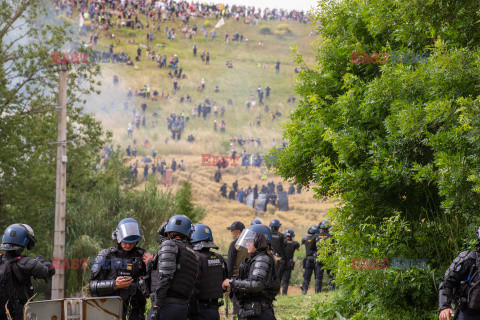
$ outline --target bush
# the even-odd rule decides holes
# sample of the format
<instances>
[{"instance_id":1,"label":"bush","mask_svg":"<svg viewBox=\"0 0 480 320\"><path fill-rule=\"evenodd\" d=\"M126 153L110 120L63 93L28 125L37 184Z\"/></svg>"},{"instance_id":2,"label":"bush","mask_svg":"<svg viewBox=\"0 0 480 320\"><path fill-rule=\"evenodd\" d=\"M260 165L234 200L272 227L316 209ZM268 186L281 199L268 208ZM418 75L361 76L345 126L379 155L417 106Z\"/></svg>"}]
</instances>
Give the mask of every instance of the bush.
<instances>
[{"instance_id":1,"label":"bush","mask_svg":"<svg viewBox=\"0 0 480 320\"><path fill-rule=\"evenodd\" d=\"M259 33L264 35L268 35L272 34L271 29L269 26L263 25L264 26L260 26Z\"/></svg>"},{"instance_id":2,"label":"bush","mask_svg":"<svg viewBox=\"0 0 480 320\"><path fill-rule=\"evenodd\" d=\"M283 36L292 34L291 26L288 24L283 23L276 26L275 27L273 32L275 35L283 37Z\"/></svg>"}]
</instances>

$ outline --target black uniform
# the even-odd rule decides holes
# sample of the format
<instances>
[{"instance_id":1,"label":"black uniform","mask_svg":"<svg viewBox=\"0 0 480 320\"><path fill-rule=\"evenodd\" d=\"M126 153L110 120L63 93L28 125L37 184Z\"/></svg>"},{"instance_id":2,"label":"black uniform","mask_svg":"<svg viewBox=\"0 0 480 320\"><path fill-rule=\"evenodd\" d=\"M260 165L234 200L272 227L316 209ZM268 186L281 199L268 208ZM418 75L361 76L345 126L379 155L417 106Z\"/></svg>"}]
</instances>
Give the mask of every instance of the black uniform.
<instances>
[{"instance_id":1,"label":"black uniform","mask_svg":"<svg viewBox=\"0 0 480 320\"><path fill-rule=\"evenodd\" d=\"M115 247L111 247L101 251L96 258L91 267L91 275L89 288L92 296L120 296L123 300L123 319L127 319L127 314L130 320L137 319L144 319L146 300L145 296L147 292L141 292L139 284L140 279L146 275L146 267L142 260L145 250L139 247L135 247L130 251L126 252L118 245ZM133 283L127 288L114 289L116 277L133 277Z\"/></svg>"},{"instance_id":2,"label":"black uniform","mask_svg":"<svg viewBox=\"0 0 480 320\"><path fill-rule=\"evenodd\" d=\"M235 200L235 192L232 188L232 190L230 190L228 197L229 200Z\"/></svg>"},{"instance_id":3,"label":"black uniform","mask_svg":"<svg viewBox=\"0 0 480 320\"><path fill-rule=\"evenodd\" d=\"M285 238L284 234L273 228L271 228L272 235L272 239L271 246L276 256L283 259L285 255Z\"/></svg>"},{"instance_id":4,"label":"black uniform","mask_svg":"<svg viewBox=\"0 0 480 320\"><path fill-rule=\"evenodd\" d=\"M6 251L5 253L0 255L1 263L11 263L13 293L3 292L8 298L13 297L13 299L9 299L8 304L8 309L13 320L23 320L23 309L28 300L34 295L34 288L31 282L31 277L35 277L37 279L47 279L52 277L55 273L51 262L44 260L40 255L33 258L18 255L15 251ZM7 319L3 304L0 308L0 319ZM3 286L0 290L7 290Z\"/></svg>"},{"instance_id":5,"label":"black uniform","mask_svg":"<svg viewBox=\"0 0 480 320\"><path fill-rule=\"evenodd\" d=\"M220 317L218 309L220 305L218 300L223 297L223 293L222 284L223 280L227 278L227 266L222 256L207 249L203 249L202 251L197 251L197 256L200 262L200 273L197 279L194 291L190 299L189 308L189 320L219 320Z\"/></svg>"},{"instance_id":6,"label":"black uniform","mask_svg":"<svg viewBox=\"0 0 480 320\"><path fill-rule=\"evenodd\" d=\"M323 278L324 272L325 270L329 279L328 284L329 287L333 288L335 287L333 283L333 277L330 270L322 268L324 267L324 263L321 261L319 261L320 267L319 281L319 285L318 292L321 292L322 288ZM321 247L323 244L324 246L324 241L325 241L333 236L329 232L327 228L327 230L323 229L319 229L321 230L318 236L318 241L317 245Z\"/></svg>"},{"instance_id":7,"label":"black uniform","mask_svg":"<svg viewBox=\"0 0 480 320\"><path fill-rule=\"evenodd\" d=\"M288 288L290 282L291 274L294 268L295 263L294 263L293 259L295 250L297 250L300 248L300 244L296 241L295 241L290 238L286 238L285 241L285 253L284 258L285 264L283 272L282 281L282 294L286 296Z\"/></svg>"},{"instance_id":8,"label":"black uniform","mask_svg":"<svg viewBox=\"0 0 480 320\"><path fill-rule=\"evenodd\" d=\"M304 272L303 276L304 280L302 286L302 291L305 295L307 293L311 277L313 272L315 273L315 292L318 293L321 291L321 280L320 278L321 266L320 262L316 261L317 253L317 243L319 239L317 234L302 237L302 244L305 245L306 251L306 257L303 261Z\"/></svg>"},{"instance_id":9,"label":"black uniform","mask_svg":"<svg viewBox=\"0 0 480 320\"><path fill-rule=\"evenodd\" d=\"M480 272L475 272L479 269L476 266L480 265L480 255L477 249L472 251L464 251L454 260L445 274L444 279L440 284L439 289L439 310L450 308L453 300L457 300L457 304L459 304L460 313L458 319L471 320L480 320L480 285L476 285L480 280Z\"/></svg>"},{"instance_id":10,"label":"black uniform","mask_svg":"<svg viewBox=\"0 0 480 320\"><path fill-rule=\"evenodd\" d=\"M148 316L148 320L183 320L187 319L188 308L187 304L193 289L192 283L194 284L198 275L199 264L195 253L191 247L185 241L174 239L163 241L154 260L151 272L151 294L152 308ZM155 305L159 308L154 308Z\"/></svg>"},{"instance_id":11,"label":"black uniform","mask_svg":"<svg viewBox=\"0 0 480 320\"><path fill-rule=\"evenodd\" d=\"M273 257L264 250L260 250L252 254L250 258L245 261L240 265L239 278L232 280L231 285L232 290L239 302L240 306L239 315L240 319L258 320L275 320L273 308L273 301L279 289L275 288L274 279L274 274L275 270Z\"/></svg>"},{"instance_id":12,"label":"black uniform","mask_svg":"<svg viewBox=\"0 0 480 320\"><path fill-rule=\"evenodd\" d=\"M214 181L218 183L221 180L222 176L220 171L216 171L214 175ZM226 186L225 184L225 188L226 190Z\"/></svg>"}]
</instances>

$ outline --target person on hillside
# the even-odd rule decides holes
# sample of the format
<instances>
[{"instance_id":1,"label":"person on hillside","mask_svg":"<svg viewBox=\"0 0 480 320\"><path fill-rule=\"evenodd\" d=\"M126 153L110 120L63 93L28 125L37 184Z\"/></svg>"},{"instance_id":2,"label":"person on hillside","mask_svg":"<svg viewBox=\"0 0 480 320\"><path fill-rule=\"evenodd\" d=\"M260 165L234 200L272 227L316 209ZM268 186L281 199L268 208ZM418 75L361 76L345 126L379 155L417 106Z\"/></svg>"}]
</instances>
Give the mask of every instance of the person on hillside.
<instances>
[{"instance_id":1,"label":"person on hillside","mask_svg":"<svg viewBox=\"0 0 480 320\"><path fill-rule=\"evenodd\" d=\"M329 221L327 220L323 220L318 226L320 232L318 236L318 240L317 247L321 248L321 247L326 245L326 241L334 236L329 232L329 230L331 226ZM321 292L322 288L324 271L326 271L328 278L329 278L328 283L328 287L333 289L335 288L334 279L331 270L325 269L324 268L324 262L320 261L320 271L319 278L320 284L319 291ZM332 255L333 252L328 253Z\"/></svg>"},{"instance_id":2,"label":"person on hillside","mask_svg":"<svg viewBox=\"0 0 480 320\"><path fill-rule=\"evenodd\" d=\"M310 235L302 237L302 245L305 245L306 253L306 257L303 261L304 274L303 275L302 293L307 295L309 285L311 278L312 274L315 273L315 293L320 293L321 289L321 282L320 278L321 266L320 262L316 260L317 252L317 243L319 239L318 236L319 232L318 225L313 225L309 228L308 233Z\"/></svg>"},{"instance_id":3,"label":"person on hillside","mask_svg":"<svg viewBox=\"0 0 480 320\"><path fill-rule=\"evenodd\" d=\"M221 174L220 170L217 170L214 175L214 181L217 183L219 183L222 178L222 174ZM225 187L225 191L226 193L226 189Z\"/></svg>"},{"instance_id":4,"label":"person on hillside","mask_svg":"<svg viewBox=\"0 0 480 320\"><path fill-rule=\"evenodd\" d=\"M275 64L275 68L277 75L280 71L280 64L281 64L279 60L277 60L277 62Z\"/></svg>"},{"instance_id":5,"label":"person on hillside","mask_svg":"<svg viewBox=\"0 0 480 320\"><path fill-rule=\"evenodd\" d=\"M225 182L220 188L221 195L222 197L227 198L227 185Z\"/></svg>"},{"instance_id":6,"label":"person on hillside","mask_svg":"<svg viewBox=\"0 0 480 320\"><path fill-rule=\"evenodd\" d=\"M229 193L228 198L230 200L235 200L235 192L232 188Z\"/></svg>"}]
</instances>

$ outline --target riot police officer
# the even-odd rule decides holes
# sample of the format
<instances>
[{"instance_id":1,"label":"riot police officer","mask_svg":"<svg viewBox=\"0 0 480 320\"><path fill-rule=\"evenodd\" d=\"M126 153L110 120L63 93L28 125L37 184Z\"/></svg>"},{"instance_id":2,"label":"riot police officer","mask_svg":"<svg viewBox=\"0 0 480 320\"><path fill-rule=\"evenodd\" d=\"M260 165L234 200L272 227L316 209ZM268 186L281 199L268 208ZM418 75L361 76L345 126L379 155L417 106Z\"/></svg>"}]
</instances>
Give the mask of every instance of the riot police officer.
<instances>
[{"instance_id":1,"label":"riot police officer","mask_svg":"<svg viewBox=\"0 0 480 320\"><path fill-rule=\"evenodd\" d=\"M440 311L439 320L448 320L453 312L452 307L452 301L456 301L457 310L455 312L459 320L480 320L480 274L478 266L480 262L480 254L479 250L480 242L480 226L477 231L477 242L476 249L471 251L463 251L455 258L445 274L444 279L440 284L439 289L439 309Z\"/></svg>"},{"instance_id":2,"label":"riot police officer","mask_svg":"<svg viewBox=\"0 0 480 320\"><path fill-rule=\"evenodd\" d=\"M275 256L281 259L283 259L283 258L285 254L285 238L283 234L278 230L281 226L280 220L276 219L272 219L269 225L271 229L272 237L272 239L271 246L274 252Z\"/></svg>"},{"instance_id":3,"label":"riot police officer","mask_svg":"<svg viewBox=\"0 0 480 320\"><path fill-rule=\"evenodd\" d=\"M239 318L251 320L274 320L275 318L273 307L273 301L280 288L279 281L275 272L275 262L272 255L268 251L272 239L270 229L264 225L251 225L249 228L243 231L237 242L238 246L246 247L251 256L241 264L238 279L226 279L223 283L224 289L230 289L238 299L240 304Z\"/></svg>"},{"instance_id":4,"label":"riot police officer","mask_svg":"<svg viewBox=\"0 0 480 320\"><path fill-rule=\"evenodd\" d=\"M330 222L327 220L323 220L319 225L319 230L317 247L321 247L325 245L326 245L326 241L333 236L329 231L329 230L331 226ZM328 284L329 288L334 288L335 286L333 282L333 276L330 270L328 269L324 269L324 263L321 261L319 261L320 266L319 283L320 281L319 292L321 292L322 288L324 271L326 271L327 275L329 279Z\"/></svg>"},{"instance_id":5,"label":"riot police officer","mask_svg":"<svg viewBox=\"0 0 480 320\"><path fill-rule=\"evenodd\" d=\"M226 263L221 255L210 251L210 249L219 249L214 243L211 230L206 224L196 224L191 237L191 241L193 248L197 253L200 264L200 273L197 279L194 291L190 299L189 306L189 320L200 320L204 319L215 320L219 320L220 317L218 309L220 305L219 300L223 295L222 283L227 277L227 268Z\"/></svg>"},{"instance_id":6,"label":"riot police officer","mask_svg":"<svg viewBox=\"0 0 480 320\"><path fill-rule=\"evenodd\" d=\"M290 281L291 275L293 269L295 264L293 260L295 250L299 250L300 246L298 242L293 240L295 234L292 229L287 229L285 232L285 254L284 258L285 264L282 277L282 295L286 295Z\"/></svg>"},{"instance_id":7,"label":"riot police officer","mask_svg":"<svg viewBox=\"0 0 480 320\"><path fill-rule=\"evenodd\" d=\"M0 246L0 250L5 251L5 253L0 255L0 277L2 284L0 291L0 319L7 319L5 308L6 303L12 320L23 320L24 307L27 302L34 294L34 289L31 282L31 276L40 279L50 279L55 273L52 263L37 255L33 258L21 255L25 248L30 251L34 247L36 240L33 229L28 224L14 224L7 227L2 238L2 242Z\"/></svg>"},{"instance_id":8,"label":"riot police officer","mask_svg":"<svg viewBox=\"0 0 480 320\"><path fill-rule=\"evenodd\" d=\"M302 244L305 245L306 253L306 257L303 261L304 272L303 276L304 280L302 286L302 293L305 294L307 293L311 277L313 272L315 273L315 293L319 293L321 289L321 285L320 276L321 267L320 262L316 261L317 253L317 248L318 236L319 232L318 225L313 225L309 228L308 233L310 235L302 237Z\"/></svg>"},{"instance_id":9,"label":"riot police officer","mask_svg":"<svg viewBox=\"0 0 480 320\"><path fill-rule=\"evenodd\" d=\"M192 224L189 218L183 215L175 215L170 218L163 231L169 239L162 241L159 250L152 262L149 262L149 270L151 278L151 297L152 307L148 316L148 320L187 320L188 308L187 304L193 290L193 285L197 279L199 268L199 264L195 253L188 242L192 232Z\"/></svg>"},{"instance_id":10,"label":"riot police officer","mask_svg":"<svg viewBox=\"0 0 480 320\"><path fill-rule=\"evenodd\" d=\"M116 241L118 245L100 251L93 263L91 269L91 275L89 287L92 296L120 296L123 300L123 319L144 319L146 301L145 297L148 293L145 288L142 289L139 283L142 278L146 273L146 266L143 259L151 255L147 253L144 249L137 246L142 237L141 227L135 219L127 218L120 221L116 229L112 234L112 240Z\"/></svg>"}]
</instances>

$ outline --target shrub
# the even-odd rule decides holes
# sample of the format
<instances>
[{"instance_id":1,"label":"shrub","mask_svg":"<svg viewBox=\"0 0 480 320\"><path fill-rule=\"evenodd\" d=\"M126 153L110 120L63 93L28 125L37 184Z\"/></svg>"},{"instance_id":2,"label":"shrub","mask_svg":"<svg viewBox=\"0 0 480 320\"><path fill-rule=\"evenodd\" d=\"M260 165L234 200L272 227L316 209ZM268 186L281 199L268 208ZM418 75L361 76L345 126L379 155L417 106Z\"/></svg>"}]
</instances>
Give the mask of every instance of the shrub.
<instances>
[{"instance_id":1,"label":"shrub","mask_svg":"<svg viewBox=\"0 0 480 320\"><path fill-rule=\"evenodd\" d=\"M288 24L283 23L276 26L275 27L273 33L278 36L283 36L292 34L291 26Z\"/></svg>"},{"instance_id":2,"label":"shrub","mask_svg":"<svg viewBox=\"0 0 480 320\"><path fill-rule=\"evenodd\" d=\"M264 26L260 26L260 28L259 33L264 35L268 35L272 34L271 29L269 26L263 25Z\"/></svg>"}]
</instances>

